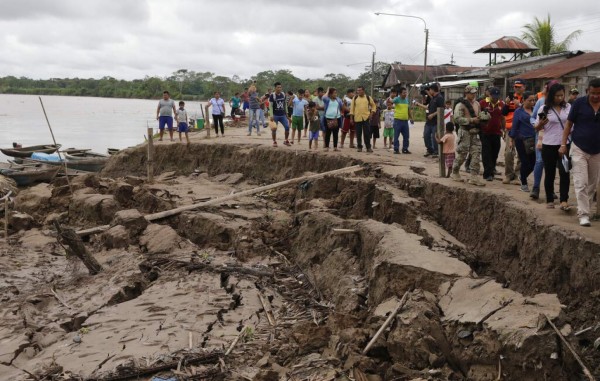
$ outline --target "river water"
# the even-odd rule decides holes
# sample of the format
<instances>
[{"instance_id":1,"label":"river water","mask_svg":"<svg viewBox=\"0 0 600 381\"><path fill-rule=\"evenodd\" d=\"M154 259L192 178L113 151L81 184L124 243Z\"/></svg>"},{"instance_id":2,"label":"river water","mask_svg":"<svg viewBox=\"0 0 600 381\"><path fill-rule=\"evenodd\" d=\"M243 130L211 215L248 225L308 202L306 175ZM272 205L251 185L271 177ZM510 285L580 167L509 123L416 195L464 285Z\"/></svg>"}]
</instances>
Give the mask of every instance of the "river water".
<instances>
[{"instance_id":1,"label":"river water","mask_svg":"<svg viewBox=\"0 0 600 381\"><path fill-rule=\"evenodd\" d=\"M148 126L157 129L156 112L158 100L55 96L41 96L57 142L65 147L89 148L96 152L106 153L107 148L124 148L136 145L144 141ZM14 95L0 94L0 147L12 147L12 142L18 142L25 146L29 145L52 144L52 138L43 113L38 96L28 95ZM186 108L190 117L202 117L200 102L187 101ZM0 161L6 161L6 157L0 154Z\"/></svg>"}]
</instances>

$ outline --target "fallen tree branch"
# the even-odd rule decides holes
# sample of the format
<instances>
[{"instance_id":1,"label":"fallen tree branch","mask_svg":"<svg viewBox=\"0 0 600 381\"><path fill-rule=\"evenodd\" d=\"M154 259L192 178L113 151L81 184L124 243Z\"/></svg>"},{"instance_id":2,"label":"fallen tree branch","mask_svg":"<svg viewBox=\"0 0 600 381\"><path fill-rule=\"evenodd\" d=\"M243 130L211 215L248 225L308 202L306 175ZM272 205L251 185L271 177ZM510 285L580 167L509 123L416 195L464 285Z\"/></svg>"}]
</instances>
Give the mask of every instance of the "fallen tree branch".
<instances>
[{"instance_id":1,"label":"fallen tree branch","mask_svg":"<svg viewBox=\"0 0 600 381\"><path fill-rule=\"evenodd\" d=\"M82 240L73 229L64 227L62 227L58 221L54 221L54 225L58 233L57 239L60 244L68 246L65 248L68 256L71 255L80 259L86 267L91 275L95 275L101 271L102 271L102 267L99 263L87 250Z\"/></svg>"},{"instance_id":2,"label":"fallen tree branch","mask_svg":"<svg viewBox=\"0 0 600 381\"><path fill-rule=\"evenodd\" d=\"M403 296L395 310L392 312L371 340L362 352L365 356L383 332L389 325L396 315L398 314L405 304L408 297L409 291L406 291Z\"/></svg>"},{"instance_id":3,"label":"fallen tree branch","mask_svg":"<svg viewBox=\"0 0 600 381\"><path fill-rule=\"evenodd\" d=\"M190 211L209 206L218 205L224 202L236 199L240 197L249 196L258 193L303 181L317 179L328 176L357 171L362 167L358 165L354 165L340 169L291 179L280 182L235 193L226 196L213 199L207 201L184 206L169 210L147 215L145 217L147 221L151 222L180 214L187 211ZM111 225L103 225L96 227L77 231L78 236L86 236L103 232L109 229Z\"/></svg>"},{"instance_id":4,"label":"fallen tree branch","mask_svg":"<svg viewBox=\"0 0 600 381\"><path fill-rule=\"evenodd\" d=\"M553 322L551 321L550 317L546 314L544 314L545 318L554 330L563 343L568 349L582 368L585 375L590 381L595 381L594 377L591 373L575 350L570 344L564 337Z\"/></svg>"},{"instance_id":5,"label":"fallen tree branch","mask_svg":"<svg viewBox=\"0 0 600 381\"><path fill-rule=\"evenodd\" d=\"M273 326L275 325L275 322L273 314L271 308L267 303L267 302L262 295L260 291L259 290L258 295L259 299L262 305L269 322L270 325Z\"/></svg>"},{"instance_id":6,"label":"fallen tree branch","mask_svg":"<svg viewBox=\"0 0 600 381\"><path fill-rule=\"evenodd\" d=\"M228 349L225 353L225 356L229 355L235 346L243 336L245 336L247 330L247 326L244 326L240 333L239 334L234 340Z\"/></svg>"}]
</instances>

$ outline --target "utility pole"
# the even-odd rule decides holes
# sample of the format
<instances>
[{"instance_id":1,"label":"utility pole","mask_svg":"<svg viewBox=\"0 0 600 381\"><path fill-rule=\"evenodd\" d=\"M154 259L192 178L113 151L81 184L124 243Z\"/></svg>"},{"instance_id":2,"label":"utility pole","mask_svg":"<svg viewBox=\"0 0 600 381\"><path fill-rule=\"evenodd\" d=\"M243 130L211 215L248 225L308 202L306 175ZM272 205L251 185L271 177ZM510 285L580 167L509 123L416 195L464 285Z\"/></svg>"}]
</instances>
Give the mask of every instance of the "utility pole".
<instances>
[{"instance_id":1,"label":"utility pole","mask_svg":"<svg viewBox=\"0 0 600 381\"><path fill-rule=\"evenodd\" d=\"M374 95L374 87L375 69L375 51L373 51L372 55L371 74L371 86L370 93L372 99Z\"/></svg>"},{"instance_id":2,"label":"utility pole","mask_svg":"<svg viewBox=\"0 0 600 381\"><path fill-rule=\"evenodd\" d=\"M425 21L423 20L425 24L425 42L424 61L423 81L423 83L427 83L427 68L428 48L429 30L427 29Z\"/></svg>"}]
</instances>

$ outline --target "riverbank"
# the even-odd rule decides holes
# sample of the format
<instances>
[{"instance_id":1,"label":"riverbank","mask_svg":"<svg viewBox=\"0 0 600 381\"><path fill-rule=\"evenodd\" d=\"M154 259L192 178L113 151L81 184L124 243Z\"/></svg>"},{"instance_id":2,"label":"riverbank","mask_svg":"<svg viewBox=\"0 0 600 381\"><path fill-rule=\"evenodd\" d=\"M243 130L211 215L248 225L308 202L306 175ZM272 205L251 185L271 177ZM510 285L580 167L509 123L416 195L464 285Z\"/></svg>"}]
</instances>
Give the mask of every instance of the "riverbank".
<instances>
[{"instance_id":1,"label":"riverbank","mask_svg":"<svg viewBox=\"0 0 600 381\"><path fill-rule=\"evenodd\" d=\"M146 182L146 147L130 148L114 156L101 174L77 178L72 197L65 183L43 184L21 192L15 202L15 209L34 217L1 246L0 264L7 275L0 285L4 296L0 303L2 319L0 373L15 380L28 377L21 369L41 375L63 374L72 379L114 379L145 371L167 375L156 369L163 365L195 379L348 379L465 379L506 380L576 380L581 369L544 319L550 317L596 374L600 373L600 360L592 344L598 335L596 327L600 234L595 223L590 229L578 227L576 217L549 210L512 186L495 181L480 189L437 177L437 162L422 157L422 124L415 125L410 155L395 155L381 148L372 153L307 151L307 140L291 146L272 147L269 134L247 136L244 128L227 128L225 137L206 139L206 131L192 133L192 145L157 141L154 161L155 183ZM103 268L94 276L57 243L53 221L79 230L109 223L111 230L84 238L86 248ZM260 186L359 164L358 171L288 184L253 194ZM406 301L392 324L364 355L363 350L407 291ZM210 200L211 205L149 222L143 216ZM218 201L237 192L247 192L242 197ZM593 327L576 337L576 331Z\"/></svg>"}]
</instances>

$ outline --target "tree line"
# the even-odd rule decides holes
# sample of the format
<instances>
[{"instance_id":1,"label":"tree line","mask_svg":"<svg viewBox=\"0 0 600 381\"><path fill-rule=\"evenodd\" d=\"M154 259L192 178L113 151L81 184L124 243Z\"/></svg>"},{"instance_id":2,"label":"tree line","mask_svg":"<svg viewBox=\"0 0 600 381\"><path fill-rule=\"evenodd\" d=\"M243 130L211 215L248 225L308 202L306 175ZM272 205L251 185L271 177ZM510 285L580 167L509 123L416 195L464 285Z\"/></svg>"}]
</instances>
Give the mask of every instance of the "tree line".
<instances>
[{"instance_id":1,"label":"tree line","mask_svg":"<svg viewBox=\"0 0 600 381\"><path fill-rule=\"evenodd\" d=\"M227 98L238 92L242 92L244 88L254 81L261 92L265 92L276 82L281 82L284 89L296 91L300 89L308 88L312 91L318 87L334 87L342 91L362 85L368 88L371 80L370 66L355 79L343 74L330 73L319 79L300 79L289 70L263 71L247 79L242 79L236 75L228 77L209 72L197 72L185 69L180 69L165 78L147 76L143 79L127 80L105 77L99 79L65 78L37 79L9 76L0 78L0 93L9 94L56 95L152 99L161 97L164 90L168 90L175 99L196 100L203 100L211 98L216 90L220 92ZM390 64L376 62L375 86L380 86Z\"/></svg>"}]
</instances>

